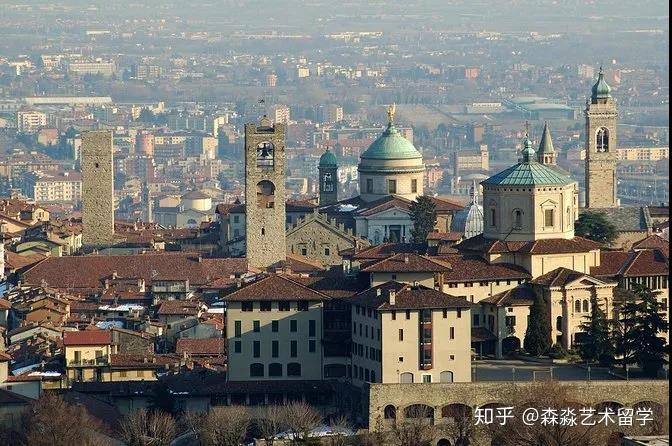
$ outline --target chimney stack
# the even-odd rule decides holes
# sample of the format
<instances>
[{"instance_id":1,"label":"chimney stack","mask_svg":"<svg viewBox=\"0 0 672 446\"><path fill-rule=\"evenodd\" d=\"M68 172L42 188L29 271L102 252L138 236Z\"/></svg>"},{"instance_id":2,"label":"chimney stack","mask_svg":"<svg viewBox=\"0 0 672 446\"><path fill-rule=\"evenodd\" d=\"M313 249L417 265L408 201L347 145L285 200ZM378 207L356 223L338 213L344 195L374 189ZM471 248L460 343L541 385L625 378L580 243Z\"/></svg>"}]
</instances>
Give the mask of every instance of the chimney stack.
<instances>
[{"instance_id":1,"label":"chimney stack","mask_svg":"<svg viewBox=\"0 0 672 446\"><path fill-rule=\"evenodd\" d=\"M390 291L389 289L388 299L389 305L393 305L392 306L396 305L396 290L391 289Z\"/></svg>"},{"instance_id":2,"label":"chimney stack","mask_svg":"<svg viewBox=\"0 0 672 446\"><path fill-rule=\"evenodd\" d=\"M404 263L408 264L409 262L409 258L408 254L405 254L404 257Z\"/></svg>"},{"instance_id":3,"label":"chimney stack","mask_svg":"<svg viewBox=\"0 0 672 446\"><path fill-rule=\"evenodd\" d=\"M377 288L376 290L376 294L377 296L381 296L382 292L382 289L381 288Z\"/></svg>"}]
</instances>

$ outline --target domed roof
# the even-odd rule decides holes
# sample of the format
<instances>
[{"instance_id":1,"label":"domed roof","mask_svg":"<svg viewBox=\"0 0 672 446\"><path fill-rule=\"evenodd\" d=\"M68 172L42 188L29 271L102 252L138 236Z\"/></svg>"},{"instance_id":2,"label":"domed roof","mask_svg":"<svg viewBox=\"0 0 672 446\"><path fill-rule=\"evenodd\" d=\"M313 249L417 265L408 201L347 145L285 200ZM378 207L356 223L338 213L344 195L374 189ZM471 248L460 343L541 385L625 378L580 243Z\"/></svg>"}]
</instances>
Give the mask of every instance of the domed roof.
<instances>
[{"instance_id":1,"label":"domed roof","mask_svg":"<svg viewBox=\"0 0 672 446\"><path fill-rule=\"evenodd\" d=\"M200 191L194 190L192 190L181 196L181 199L193 200L204 199L210 199L211 197L207 195Z\"/></svg>"},{"instance_id":2,"label":"domed roof","mask_svg":"<svg viewBox=\"0 0 672 446\"><path fill-rule=\"evenodd\" d=\"M413 144L401 135L394 125L392 118L390 118L388 125L384 132L377 138L361 156L362 159L381 159L386 160L422 158L422 154L415 148Z\"/></svg>"},{"instance_id":3,"label":"domed roof","mask_svg":"<svg viewBox=\"0 0 672 446\"><path fill-rule=\"evenodd\" d=\"M604 78L604 74L601 66L600 69L597 82L593 85L592 90L592 100L602 99L606 99L611 97L610 93L611 89L607 83Z\"/></svg>"},{"instance_id":4,"label":"domed roof","mask_svg":"<svg viewBox=\"0 0 672 446\"><path fill-rule=\"evenodd\" d=\"M532 144L527 135L524 141L524 147L521 152L522 160L518 163L498 173L483 181L481 184L488 185L525 186L552 185L567 185L575 181L567 173L556 167L550 167L546 165L538 163L534 158L535 151L532 147Z\"/></svg>"},{"instance_id":5,"label":"domed roof","mask_svg":"<svg viewBox=\"0 0 672 446\"><path fill-rule=\"evenodd\" d=\"M483 233L484 227L484 221L483 208L478 204L477 189L476 185L474 185L472 200L470 205L456 212L451 222L451 226L450 230L453 232L459 232L463 233L465 238L470 238Z\"/></svg>"},{"instance_id":6,"label":"domed roof","mask_svg":"<svg viewBox=\"0 0 672 446\"><path fill-rule=\"evenodd\" d=\"M337 159L334 153L327 149L324 154L322 154L320 158L319 165L321 167L336 167L337 165Z\"/></svg>"}]
</instances>

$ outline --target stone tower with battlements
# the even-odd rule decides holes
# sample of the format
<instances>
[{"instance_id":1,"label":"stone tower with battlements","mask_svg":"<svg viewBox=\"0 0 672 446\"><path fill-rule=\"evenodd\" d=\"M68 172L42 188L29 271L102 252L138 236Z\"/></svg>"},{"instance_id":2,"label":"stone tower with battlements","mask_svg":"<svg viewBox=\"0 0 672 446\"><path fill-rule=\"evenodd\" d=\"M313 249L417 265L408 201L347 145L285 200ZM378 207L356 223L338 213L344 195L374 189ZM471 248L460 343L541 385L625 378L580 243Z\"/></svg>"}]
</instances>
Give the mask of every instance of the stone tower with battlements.
<instances>
[{"instance_id":1,"label":"stone tower with battlements","mask_svg":"<svg viewBox=\"0 0 672 446\"><path fill-rule=\"evenodd\" d=\"M265 115L259 124L249 123L245 125L245 188L246 210L246 254L249 266L256 268L267 268L286 259L285 167L285 124L273 123Z\"/></svg>"},{"instance_id":2,"label":"stone tower with battlements","mask_svg":"<svg viewBox=\"0 0 672 446\"><path fill-rule=\"evenodd\" d=\"M82 243L85 248L99 248L111 246L114 242L114 210L113 159L113 140L111 130L83 132L82 136L81 157L82 185Z\"/></svg>"},{"instance_id":3,"label":"stone tower with battlements","mask_svg":"<svg viewBox=\"0 0 672 446\"><path fill-rule=\"evenodd\" d=\"M609 208L618 206L616 169L617 155L617 109L616 104L610 93L611 89L604 79L604 73L600 67L599 78L592 88L591 97L587 102L585 112L586 123L585 168L585 208Z\"/></svg>"}]
</instances>

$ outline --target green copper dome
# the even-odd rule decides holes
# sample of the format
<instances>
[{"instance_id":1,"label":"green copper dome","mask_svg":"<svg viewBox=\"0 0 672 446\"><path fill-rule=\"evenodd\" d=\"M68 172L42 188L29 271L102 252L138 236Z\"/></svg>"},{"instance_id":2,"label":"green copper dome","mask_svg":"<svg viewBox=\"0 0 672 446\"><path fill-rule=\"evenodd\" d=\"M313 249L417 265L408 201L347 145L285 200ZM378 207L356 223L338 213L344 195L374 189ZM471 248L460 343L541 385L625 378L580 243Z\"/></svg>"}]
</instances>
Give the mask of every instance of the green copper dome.
<instances>
[{"instance_id":1,"label":"green copper dome","mask_svg":"<svg viewBox=\"0 0 672 446\"><path fill-rule=\"evenodd\" d=\"M401 135L394 125L391 119L386 129L369 147L361 156L362 159L379 159L386 160L423 158L421 154L413 145L413 144Z\"/></svg>"},{"instance_id":2,"label":"green copper dome","mask_svg":"<svg viewBox=\"0 0 672 446\"><path fill-rule=\"evenodd\" d=\"M337 167L337 159L334 153L327 149L324 154L322 154L320 158L319 165L321 167Z\"/></svg>"},{"instance_id":3,"label":"green copper dome","mask_svg":"<svg viewBox=\"0 0 672 446\"><path fill-rule=\"evenodd\" d=\"M604 74L601 66L600 69L597 82L593 85L592 90L592 100L602 99L606 99L611 97L610 93L611 89L607 83L604 78Z\"/></svg>"},{"instance_id":4,"label":"green copper dome","mask_svg":"<svg viewBox=\"0 0 672 446\"><path fill-rule=\"evenodd\" d=\"M513 186L536 186L545 185L562 186L570 184L574 181L567 173L556 167L554 168L538 163L534 158L535 151L532 147L532 143L526 134L523 150L521 151L522 159L519 163L500 172L481 182L482 185Z\"/></svg>"}]
</instances>

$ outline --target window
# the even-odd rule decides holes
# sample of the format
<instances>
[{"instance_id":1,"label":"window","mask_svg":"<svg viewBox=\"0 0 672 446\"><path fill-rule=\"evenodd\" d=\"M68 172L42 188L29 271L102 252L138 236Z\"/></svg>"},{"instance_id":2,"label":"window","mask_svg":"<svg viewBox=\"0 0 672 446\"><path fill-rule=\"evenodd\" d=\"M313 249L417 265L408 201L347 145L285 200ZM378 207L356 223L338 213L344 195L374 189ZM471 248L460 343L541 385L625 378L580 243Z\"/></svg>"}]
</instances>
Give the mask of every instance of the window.
<instances>
[{"instance_id":1,"label":"window","mask_svg":"<svg viewBox=\"0 0 672 446\"><path fill-rule=\"evenodd\" d=\"M330 254L330 248L326 247L324 249L324 254L325 256L329 256Z\"/></svg>"},{"instance_id":2,"label":"window","mask_svg":"<svg viewBox=\"0 0 672 446\"><path fill-rule=\"evenodd\" d=\"M306 256L308 252L307 249L308 248L302 247L300 251L301 251L301 255Z\"/></svg>"},{"instance_id":3,"label":"window","mask_svg":"<svg viewBox=\"0 0 672 446\"><path fill-rule=\"evenodd\" d=\"M406 318L407 320L410 319L410 312L411 314L410 310L406 310Z\"/></svg>"},{"instance_id":4,"label":"window","mask_svg":"<svg viewBox=\"0 0 672 446\"><path fill-rule=\"evenodd\" d=\"M413 374L409 372L405 372L400 374L400 383L413 383Z\"/></svg>"},{"instance_id":5,"label":"window","mask_svg":"<svg viewBox=\"0 0 672 446\"><path fill-rule=\"evenodd\" d=\"M370 382L376 382L376 375L374 370L371 370L371 375Z\"/></svg>"},{"instance_id":6,"label":"window","mask_svg":"<svg viewBox=\"0 0 672 446\"><path fill-rule=\"evenodd\" d=\"M278 305L279 312L280 311L290 311L290 302L286 301L280 301Z\"/></svg>"},{"instance_id":7,"label":"window","mask_svg":"<svg viewBox=\"0 0 672 446\"><path fill-rule=\"evenodd\" d=\"M404 334L403 329L399 329L398 331L399 341L403 341L404 339Z\"/></svg>"},{"instance_id":8,"label":"window","mask_svg":"<svg viewBox=\"0 0 672 446\"><path fill-rule=\"evenodd\" d=\"M418 189L417 184L417 179L412 179L411 182L411 192L413 193L417 193Z\"/></svg>"},{"instance_id":9,"label":"window","mask_svg":"<svg viewBox=\"0 0 672 446\"><path fill-rule=\"evenodd\" d=\"M287 366L287 376L297 376L297 377L301 376L301 364L297 363L288 363Z\"/></svg>"},{"instance_id":10,"label":"window","mask_svg":"<svg viewBox=\"0 0 672 446\"><path fill-rule=\"evenodd\" d=\"M263 364L259 363L253 363L251 364L250 365L250 376L253 377L263 377L264 375L264 368Z\"/></svg>"},{"instance_id":11,"label":"window","mask_svg":"<svg viewBox=\"0 0 672 446\"><path fill-rule=\"evenodd\" d=\"M260 357L260 342L258 341L253 341L253 357L257 358Z\"/></svg>"},{"instance_id":12,"label":"window","mask_svg":"<svg viewBox=\"0 0 672 446\"><path fill-rule=\"evenodd\" d=\"M253 331L256 332L260 332L260 321L256 320L254 321L253 322Z\"/></svg>"},{"instance_id":13,"label":"window","mask_svg":"<svg viewBox=\"0 0 672 446\"><path fill-rule=\"evenodd\" d=\"M314 337L316 334L316 321L314 320L309 320L309 335L310 337Z\"/></svg>"},{"instance_id":14,"label":"window","mask_svg":"<svg viewBox=\"0 0 672 446\"><path fill-rule=\"evenodd\" d=\"M242 329L241 328L241 321L235 321L234 324L235 336L236 338L240 338Z\"/></svg>"},{"instance_id":15,"label":"window","mask_svg":"<svg viewBox=\"0 0 672 446\"><path fill-rule=\"evenodd\" d=\"M514 327L516 324L516 317L514 316L506 316L505 321L505 325L508 327Z\"/></svg>"},{"instance_id":16,"label":"window","mask_svg":"<svg viewBox=\"0 0 672 446\"><path fill-rule=\"evenodd\" d=\"M293 357L297 357L297 341L292 340L291 342L290 340L290 356Z\"/></svg>"},{"instance_id":17,"label":"window","mask_svg":"<svg viewBox=\"0 0 672 446\"><path fill-rule=\"evenodd\" d=\"M454 327L450 327L449 333L449 339L451 339L451 340L455 338L455 331Z\"/></svg>"},{"instance_id":18,"label":"window","mask_svg":"<svg viewBox=\"0 0 672 446\"><path fill-rule=\"evenodd\" d=\"M494 227L495 225L496 227L496 209L492 208L490 210L490 225Z\"/></svg>"},{"instance_id":19,"label":"window","mask_svg":"<svg viewBox=\"0 0 672 446\"><path fill-rule=\"evenodd\" d=\"M577 299L574 303L574 311L578 313L581 312L581 301Z\"/></svg>"},{"instance_id":20,"label":"window","mask_svg":"<svg viewBox=\"0 0 672 446\"><path fill-rule=\"evenodd\" d=\"M440 374L440 382L444 383L448 383L453 382L453 373L450 371L442 371Z\"/></svg>"},{"instance_id":21,"label":"window","mask_svg":"<svg viewBox=\"0 0 672 446\"><path fill-rule=\"evenodd\" d=\"M367 381L367 383L370 379L370 371L369 369L365 369L365 381Z\"/></svg>"},{"instance_id":22,"label":"window","mask_svg":"<svg viewBox=\"0 0 672 446\"><path fill-rule=\"evenodd\" d=\"M428 374L423 374L422 377L422 382L425 383L431 383L432 381L432 376Z\"/></svg>"},{"instance_id":23,"label":"window","mask_svg":"<svg viewBox=\"0 0 672 446\"><path fill-rule=\"evenodd\" d=\"M300 311L308 311L309 307L309 302L305 301L298 301L297 304L297 310Z\"/></svg>"},{"instance_id":24,"label":"window","mask_svg":"<svg viewBox=\"0 0 672 446\"><path fill-rule=\"evenodd\" d=\"M596 136L596 152L609 152L609 132L607 128L603 127L598 130Z\"/></svg>"},{"instance_id":25,"label":"window","mask_svg":"<svg viewBox=\"0 0 672 446\"><path fill-rule=\"evenodd\" d=\"M234 344L234 352L237 353L241 353L241 341L235 341Z\"/></svg>"},{"instance_id":26,"label":"window","mask_svg":"<svg viewBox=\"0 0 672 446\"><path fill-rule=\"evenodd\" d=\"M522 211L518 209L517 209L515 210L514 211L514 226L513 224L514 229L521 229L522 227Z\"/></svg>"},{"instance_id":27,"label":"window","mask_svg":"<svg viewBox=\"0 0 672 446\"><path fill-rule=\"evenodd\" d=\"M239 215L234 215L233 218L233 223L239 223Z\"/></svg>"},{"instance_id":28,"label":"window","mask_svg":"<svg viewBox=\"0 0 672 446\"><path fill-rule=\"evenodd\" d=\"M290 332L297 332L297 321L295 320L290 320Z\"/></svg>"},{"instance_id":29,"label":"window","mask_svg":"<svg viewBox=\"0 0 672 446\"><path fill-rule=\"evenodd\" d=\"M583 300L583 312L586 313L590 311L589 308L589 304L588 300Z\"/></svg>"},{"instance_id":30,"label":"window","mask_svg":"<svg viewBox=\"0 0 672 446\"><path fill-rule=\"evenodd\" d=\"M127 377L127 372L125 371L120 371L119 374L119 376L123 378L123 377Z\"/></svg>"},{"instance_id":31,"label":"window","mask_svg":"<svg viewBox=\"0 0 672 446\"><path fill-rule=\"evenodd\" d=\"M544 212L544 226L547 227L553 227L554 223L554 209L545 209Z\"/></svg>"},{"instance_id":32,"label":"window","mask_svg":"<svg viewBox=\"0 0 672 446\"><path fill-rule=\"evenodd\" d=\"M261 302L260 303L260 311L271 311L272 305L273 304L269 301L263 301Z\"/></svg>"},{"instance_id":33,"label":"window","mask_svg":"<svg viewBox=\"0 0 672 446\"><path fill-rule=\"evenodd\" d=\"M480 320L479 315L475 315L477 314L473 315L473 325L475 326L479 326Z\"/></svg>"},{"instance_id":34,"label":"window","mask_svg":"<svg viewBox=\"0 0 672 446\"><path fill-rule=\"evenodd\" d=\"M249 312L253 311L253 302L242 302L242 311L245 312Z\"/></svg>"},{"instance_id":35,"label":"window","mask_svg":"<svg viewBox=\"0 0 672 446\"><path fill-rule=\"evenodd\" d=\"M391 318L392 320L396 320L396 311L393 310L391 313Z\"/></svg>"},{"instance_id":36,"label":"window","mask_svg":"<svg viewBox=\"0 0 672 446\"><path fill-rule=\"evenodd\" d=\"M367 179L366 182L366 192L369 193L373 193L373 179Z\"/></svg>"},{"instance_id":37,"label":"window","mask_svg":"<svg viewBox=\"0 0 672 446\"><path fill-rule=\"evenodd\" d=\"M314 353L316 350L316 341L314 340L309 340L309 351L310 353Z\"/></svg>"},{"instance_id":38,"label":"window","mask_svg":"<svg viewBox=\"0 0 672 446\"><path fill-rule=\"evenodd\" d=\"M272 357L276 358L277 357L279 356L279 341L272 341Z\"/></svg>"},{"instance_id":39,"label":"window","mask_svg":"<svg viewBox=\"0 0 672 446\"><path fill-rule=\"evenodd\" d=\"M462 310L461 309L457 309L457 318L461 318L462 312Z\"/></svg>"},{"instance_id":40,"label":"window","mask_svg":"<svg viewBox=\"0 0 672 446\"><path fill-rule=\"evenodd\" d=\"M257 207L269 209L274 208L275 190L275 186L272 182L267 180L262 180L257 185Z\"/></svg>"},{"instance_id":41,"label":"window","mask_svg":"<svg viewBox=\"0 0 672 446\"><path fill-rule=\"evenodd\" d=\"M391 194L396 194L397 192L397 181L395 180L388 180L388 193Z\"/></svg>"},{"instance_id":42,"label":"window","mask_svg":"<svg viewBox=\"0 0 672 446\"><path fill-rule=\"evenodd\" d=\"M447 317L447 309L443 309L442 311L442 315L445 320Z\"/></svg>"},{"instance_id":43,"label":"window","mask_svg":"<svg viewBox=\"0 0 672 446\"><path fill-rule=\"evenodd\" d=\"M277 377L282 376L282 364L276 363L270 363L268 369L268 376L271 377Z\"/></svg>"},{"instance_id":44,"label":"window","mask_svg":"<svg viewBox=\"0 0 672 446\"><path fill-rule=\"evenodd\" d=\"M273 320L271 324L272 332L278 332L279 330L279 323L276 319L274 322Z\"/></svg>"}]
</instances>

